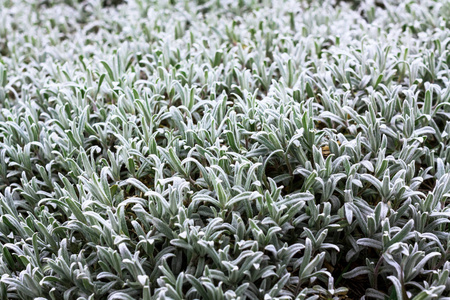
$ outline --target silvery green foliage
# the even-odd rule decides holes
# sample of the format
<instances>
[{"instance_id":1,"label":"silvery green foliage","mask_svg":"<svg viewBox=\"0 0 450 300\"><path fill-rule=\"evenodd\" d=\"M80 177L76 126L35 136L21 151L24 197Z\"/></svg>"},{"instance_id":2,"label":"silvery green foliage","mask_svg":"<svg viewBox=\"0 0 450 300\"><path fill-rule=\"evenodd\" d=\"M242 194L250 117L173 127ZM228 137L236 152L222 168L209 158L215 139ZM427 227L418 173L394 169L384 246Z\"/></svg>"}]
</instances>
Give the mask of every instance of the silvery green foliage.
<instances>
[{"instance_id":1,"label":"silvery green foliage","mask_svg":"<svg viewBox=\"0 0 450 300\"><path fill-rule=\"evenodd\" d=\"M362 297L380 299L433 299L450 297L450 207L448 198L450 194L450 0L397 1L365 0L355 7L345 2L280 0L202 1L169 1L131 0L116 6L97 0L52 0L46 1L0 0L0 299L333 299Z\"/></svg>"}]
</instances>

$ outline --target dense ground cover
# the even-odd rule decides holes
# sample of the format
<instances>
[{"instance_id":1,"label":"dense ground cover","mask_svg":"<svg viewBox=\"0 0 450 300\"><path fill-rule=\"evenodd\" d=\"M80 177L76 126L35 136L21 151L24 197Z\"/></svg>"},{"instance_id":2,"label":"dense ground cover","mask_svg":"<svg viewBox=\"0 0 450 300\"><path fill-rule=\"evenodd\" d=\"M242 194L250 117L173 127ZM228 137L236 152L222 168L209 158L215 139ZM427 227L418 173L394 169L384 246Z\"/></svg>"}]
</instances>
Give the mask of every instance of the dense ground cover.
<instances>
[{"instance_id":1,"label":"dense ground cover","mask_svg":"<svg viewBox=\"0 0 450 300\"><path fill-rule=\"evenodd\" d=\"M167 1L131 0L127 2L90 0L0 0L0 299L359 299L436 299L450 296L450 147L450 0L333 2L325 1Z\"/></svg>"}]
</instances>

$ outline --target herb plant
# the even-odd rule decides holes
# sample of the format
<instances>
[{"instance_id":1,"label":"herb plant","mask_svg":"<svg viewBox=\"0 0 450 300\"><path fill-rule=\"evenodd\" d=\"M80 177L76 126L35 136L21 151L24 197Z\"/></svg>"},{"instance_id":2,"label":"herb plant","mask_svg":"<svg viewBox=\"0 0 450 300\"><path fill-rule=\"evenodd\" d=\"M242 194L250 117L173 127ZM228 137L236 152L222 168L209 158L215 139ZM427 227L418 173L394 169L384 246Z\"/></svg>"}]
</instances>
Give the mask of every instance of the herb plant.
<instances>
[{"instance_id":1,"label":"herb plant","mask_svg":"<svg viewBox=\"0 0 450 300\"><path fill-rule=\"evenodd\" d=\"M0 299L146 299L446 299L450 299L450 0L365 0L359 1L233 0L127 0L0 0Z\"/></svg>"}]
</instances>

